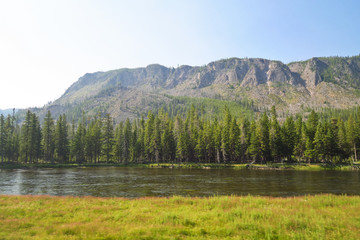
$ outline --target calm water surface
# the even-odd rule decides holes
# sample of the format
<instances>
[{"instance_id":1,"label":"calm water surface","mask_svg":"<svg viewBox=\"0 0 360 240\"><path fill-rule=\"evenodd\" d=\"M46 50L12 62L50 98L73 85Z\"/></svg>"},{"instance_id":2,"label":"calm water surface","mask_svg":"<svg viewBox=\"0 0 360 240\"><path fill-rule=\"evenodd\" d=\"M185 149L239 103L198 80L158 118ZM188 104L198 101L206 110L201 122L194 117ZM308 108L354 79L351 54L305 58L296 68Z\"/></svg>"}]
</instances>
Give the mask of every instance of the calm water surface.
<instances>
[{"instance_id":1,"label":"calm water surface","mask_svg":"<svg viewBox=\"0 0 360 240\"><path fill-rule=\"evenodd\" d=\"M325 193L356 195L360 195L360 172L356 171L302 171L246 170L220 169L160 169L138 168L121 168L106 167L102 168L80 168L58 169L12 170L0 170L0 194L18 194L22 195L33 194L86 196L121 197L170 196L174 195L193 196L232 195L239 195L290 196Z\"/></svg>"}]
</instances>

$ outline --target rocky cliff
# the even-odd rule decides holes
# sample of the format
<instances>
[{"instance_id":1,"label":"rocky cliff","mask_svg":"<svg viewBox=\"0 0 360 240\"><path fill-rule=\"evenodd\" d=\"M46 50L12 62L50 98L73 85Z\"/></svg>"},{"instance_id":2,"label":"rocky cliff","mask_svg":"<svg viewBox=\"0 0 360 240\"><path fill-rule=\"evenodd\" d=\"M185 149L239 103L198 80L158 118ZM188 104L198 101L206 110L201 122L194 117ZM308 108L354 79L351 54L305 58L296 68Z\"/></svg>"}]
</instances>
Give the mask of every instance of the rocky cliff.
<instances>
[{"instance_id":1,"label":"rocky cliff","mask_svg":"<svg viewBox=\"0 0 360 240\"><path fill-rule=\"evenodd\" d=\"M306 107L325 107L344 108L356 105L360 102L360 56L354 57L343 57L313 58L307 61L295 62L287 64L277 61L254 58L241 59L237 58L226 59L212 62L204 66L181 66L177 68L169 68L156 64L150 65L144 68L128 69L122 69L105 72L87 73L76 82L65 92L61 98L46 106L41 110L42 114L49 109L58 114L65 112L76 114L83 111L94 115L97 111L109 112L114 118L123 119L127 117L134 118L152 108L157 102L166 103L173 96L183 96L220 99L234 101L251 101L262 110L276 104L279 111L297 112Z\"/></svg>"}]
</instances>

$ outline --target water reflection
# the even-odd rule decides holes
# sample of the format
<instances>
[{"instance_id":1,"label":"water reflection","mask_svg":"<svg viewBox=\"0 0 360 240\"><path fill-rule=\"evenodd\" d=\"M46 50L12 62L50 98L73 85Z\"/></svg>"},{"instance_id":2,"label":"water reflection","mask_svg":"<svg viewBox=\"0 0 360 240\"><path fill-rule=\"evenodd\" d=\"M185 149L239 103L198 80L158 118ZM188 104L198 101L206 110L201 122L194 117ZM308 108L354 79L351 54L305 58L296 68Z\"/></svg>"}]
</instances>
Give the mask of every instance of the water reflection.
<instances>
[{"instance_id":1,"label":"water reflection","mask_svg":"<svg viewBox=\"0 0 360 240\"><path fill-rule=\"evenodd\" d=\"M360 172L322 171L280 171L216 169L159 169L137 168L72 168L70 169L46 169L24 170L0 170L0 194L45 194L58 196L62 195L116 197L114 196L124 197L167 196L178 195L191 196L236 195L290 196L324 193L360 195Z\"/></svg>"}]
</instances>

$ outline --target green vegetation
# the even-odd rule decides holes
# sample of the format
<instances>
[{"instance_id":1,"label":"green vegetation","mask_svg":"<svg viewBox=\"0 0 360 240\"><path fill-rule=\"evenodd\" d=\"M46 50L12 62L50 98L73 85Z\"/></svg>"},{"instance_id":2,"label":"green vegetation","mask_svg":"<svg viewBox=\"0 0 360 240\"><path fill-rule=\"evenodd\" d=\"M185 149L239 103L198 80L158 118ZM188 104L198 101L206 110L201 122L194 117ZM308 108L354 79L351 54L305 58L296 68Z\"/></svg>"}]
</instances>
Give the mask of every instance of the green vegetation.
<instances>
[{"instance_id":1,"label":"green vegetation","mask_svg":"<svg viewBox=\"0 0 360 240\"><path fill-rule=\"evenodd\" d=\"M214 119L215 117L222 120L223 116L224 106L226 105L232 113L234 117L239 118L243 117L252 118L254 117L254 112L259 111L252 100L245 99L234 101L229 101L218 99L205 98L201 98L182 96L177 96L165 95L172 100L168 103L157 103L152 105L153 113L156 114L161 111L168 113L169 117L175 117L178 115L185 117L192 107L195 107L201 116L208 119Z\"/></svg>"},{"instance_id":2,"label":"green vegetation","mask_svg":"<svg viewBox=\"0 0 360 240\"><path fill-rule=\"evenodd\" d=\"M35 114L28 111L22 126L18 125L14 116L8 115L6 118L0 114L0 159L2 164L9 163L38 164L48 163L53 164L86 164L117 163L128 164L155 163L186 164L190 163L201 164L268 164L280 163L292 164L296 163L349 164L354 164L359 158L358 150L360 146L360 116L358 112L346 115L349 118L322 118L319 114L312 110L305 119L299 116L295 117L289 116L280 122L274 106L269 113L263 113L255 118L250 118L246 115L239 117L233 117L230 109L225 105L222 119L210 118L203 115L204 110L192 106L185 116L170 117L165 111L161 110L156 114L149 112L147 118L142 118L132 122L128 119L115 125L109 114L86 119L84 115L78 123L68 123L65 115L60 115L56 122L52 117L50 111L46 116L41 127L39 119Z\"/></svg>"},{"instance_id":3,"label":"green vegetation","mask_svg":"<svg viewBox=\"0 0 360 240\"><path fill-rule=\"evenodd\" d=\"M33 196L0 196L0 238L9 239L360 239L360 223L358 213L360 209L360 197L324 195L287 198L276 198L247 196L243 197L229 196L225 197L195 198L184 197L127 199L119 198L68 197Z\"/></svg>"}]
</instances>

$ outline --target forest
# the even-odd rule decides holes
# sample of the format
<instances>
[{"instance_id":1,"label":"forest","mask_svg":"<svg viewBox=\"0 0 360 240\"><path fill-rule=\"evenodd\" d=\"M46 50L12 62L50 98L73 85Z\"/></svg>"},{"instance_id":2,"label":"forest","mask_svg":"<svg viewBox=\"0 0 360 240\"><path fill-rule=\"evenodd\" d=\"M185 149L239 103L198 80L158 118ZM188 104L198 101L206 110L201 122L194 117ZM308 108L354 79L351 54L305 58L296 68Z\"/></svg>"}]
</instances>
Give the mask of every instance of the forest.
<instances>
[{"instance_id":1,"label":"forest","mask_svg":"<svg viewBox=\"0 0 360 240\"><path fill-rule=\"evenodd\" d=\"M277 162L288 163L304 162L309 163L351 163L358 160L358 149L360 145L360 115L356 112L342 116L324 117L313 110L305 117L300 115L278 118L275 107L268 111L260 114L256 117L234 117L227 106L224 107L221 119L204 117L202 111L192 106L185 115L172 117L162 109L155 114L149 111L146 117L142 117L134 121L127 120L116 124L109 114L99 114L94 117L83 116L77 123L73 121L69 122L66 115L60 115L57 119L53 118L49 110L41 124L38 116L29 110L26 114L24 121L20 124L14 114L6 116L0 115L0 153L1 163L76 163L80 164L85 163L202 163L273 163Z\"/></svg>"}]
</instances>

